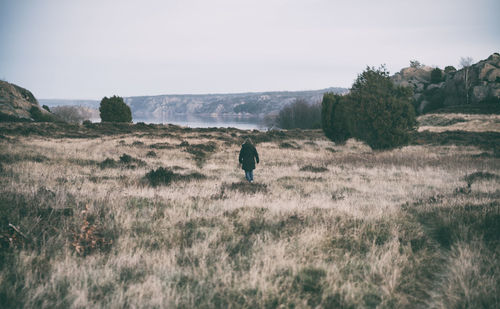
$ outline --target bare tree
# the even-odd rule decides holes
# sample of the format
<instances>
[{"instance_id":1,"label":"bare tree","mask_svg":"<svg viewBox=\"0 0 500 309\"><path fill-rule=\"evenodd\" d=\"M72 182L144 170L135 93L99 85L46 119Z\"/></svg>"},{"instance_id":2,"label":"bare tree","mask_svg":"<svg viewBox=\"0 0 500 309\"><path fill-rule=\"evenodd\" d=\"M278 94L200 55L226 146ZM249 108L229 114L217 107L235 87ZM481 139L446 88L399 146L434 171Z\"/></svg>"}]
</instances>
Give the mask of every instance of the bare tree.
<instances>
[{"instance_id":1,"label":"bare tree","mask_svg":"<svg viewBox=\"0 0 500 309\"><path fill-rule=\"evenodd\" d=\"M58 116L63 120L67 122L74 123L80 123L84 120L91 118L91 114L87 111L80 107L76 106L57 106L52 109L54 114Z\"/></svg>"},{"instance_id":2,"label":"bare tree","mask_svg":"<svg viewBox=\"0 0 500 309\"><path fill-rule=\"evenodd\" d=\"M417 60L410 60L410 66L411 68L415 68L417 69L422 67L423 65Z\"/></svg>"},{"instance_id":3,"label":"bare tree","mask_svg":"<svg viewBox=\"0 0 500 309\"><path fill-rule=\"evenodd\" d=\"M460 64L464 71L464 83L466 98L466 103L469 104L469 95L471 84L470 72L470 68L473 62L473 58L469 57L461 57L460 62Z\"/></svg>"}]
</instances>

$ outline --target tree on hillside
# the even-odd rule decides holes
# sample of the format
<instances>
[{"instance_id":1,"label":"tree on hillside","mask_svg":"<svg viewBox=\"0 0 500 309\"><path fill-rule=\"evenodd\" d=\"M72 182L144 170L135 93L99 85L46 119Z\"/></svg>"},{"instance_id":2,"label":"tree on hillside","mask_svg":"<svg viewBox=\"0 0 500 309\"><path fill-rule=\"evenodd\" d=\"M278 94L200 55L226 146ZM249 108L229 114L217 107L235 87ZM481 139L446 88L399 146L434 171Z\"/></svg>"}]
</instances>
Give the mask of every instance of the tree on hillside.
<instances>
[{"instance_id":1,"label":"tree on hillside","mask_svg":"<svg viewBox=\"0 0 500 309\"><path fill-rule=\"evenodd\" d=\"M452 72L456 72L456 68L453 66L446 66L444 70L444 73L447 74Z\"/></svg>"},{"instance_id":2,"label":"tree on hillside","mask_svg":"<svg viewBox=\"0 0 500 309\"><path fill-rule=\"evenodd\" d=\"M410 66L411 68L415 68L417 69L422 67L422 64L417 60L410 60Z\"/></svg>"},{"instance_id":3,"label":"tree on hillside","mask_svg":"<svg viewBox=\"0 0 500 309\"><path fill-rule=\"evenodd\" d=\"M437 68L436 68L431 71L431 83L434 84L440 83L442 80L442 73L441 69Z\"/></svg>"},{"instance_id":4,"label":"tree on hillside","mask_svg":"<svg viewBox=\"0 0 500 309\"><path fill-rule=\"evenodd\" d=\"M466 98L466 104L469 104L469 94L471 86L470 69L471 66L474 60L470 57L461 57L460 62L461 67L463 68L464 74L464 87Z\"/></svg>"},{"instance_id":5,"label":"tree on hillside","mask_svg":"<svg viewBox=\"0 0 500 309\"><path fill-rule=\"evenodd\" d=\"M102 123L103 122L132 122L132 116L130 108L124 101L122 97L114 96L109 98L105 97L101 100L100 106L99 110Z\"/></svg>"}]
</instances>

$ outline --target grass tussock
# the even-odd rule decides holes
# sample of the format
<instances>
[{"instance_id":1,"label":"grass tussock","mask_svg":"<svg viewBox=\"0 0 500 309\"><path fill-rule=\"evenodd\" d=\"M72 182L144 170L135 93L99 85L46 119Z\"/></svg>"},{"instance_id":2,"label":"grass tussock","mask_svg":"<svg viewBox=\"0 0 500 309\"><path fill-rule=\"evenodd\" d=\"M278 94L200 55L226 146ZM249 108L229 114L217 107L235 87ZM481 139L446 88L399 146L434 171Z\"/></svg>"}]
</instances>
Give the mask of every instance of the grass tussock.
<instances>
[{"instance_id":1,"label":"grass tussock","mask_svg":"<svg viewBox=\"0 0 500 309\"><path fill-rule=\"evenodd\" d=\"M419 133L413 145L390 151L375 151L353 139L342 145L336 145L324 138L320 131L243 131L235 129L193 129L162 125L100 124L73 125L23 123L0 127L0 189L0 304L6 308L69 307L277 308L497 308L500 272L500 217L499 164L494 152L495 135L490 132ZM254 173L258 182L247 183L237 161L243 137L251 137L257 145L261 161ZM294 147L280 147L285 142Z\"/></svg>"},{"instance_id":2,"label":"grass tussock","mask_svg":"<svg viewBox=\"0 0 500 309\"><path fill-rule=\"evenodd\" d=\"M145 175L145 177L151 186L155 187L161 185L169 185L173 182L178 181L202 180L206 178L206 176L202 174L197 172L193 172L188 174L183 174L175 173L173 170L166 168L161 167L155 170L152 170Z\"/></svg>"},{"instance_id":3,"label":"grass tussock","mask_svg":"<svg viewBox=\"0 0 500 309\"><path fill-rule=\"evenodd\" d=\"M119 157L119 160L115 160L111 158L107 158L98 164L98 165L101 169L112 168L127 168L134 169L138 167L142 167L147 165L147 163L142 160L133 157L125 153Z\"/></svg>"},{"instance_id":4,"label":"grass tussock","mask_svg":"<svg viewBox=\"0 0 500 309\"><path fill-rule=\"evenodd\" d=\"M241 193L250 194L254 194L258 192L265 193L269 190L267 190L267 185L263 183L251 183L244 181L240 181L242 182L229 183L231 184L224 183L221 190L224 191L229 190L233 191L237 191Z\"/></svg>"},{"instance_id":5,"label":"grass tussock","mask_svg":"<svg viewBox=\"0 0 500 309\"><path fill-rule=\"evenodd\" d=\"M327 172L328 170L328 168L320 166L307 165L305 166L300 168L300 171L304 171L316 173L320 173Z\"/></svg>"}]
</instances>

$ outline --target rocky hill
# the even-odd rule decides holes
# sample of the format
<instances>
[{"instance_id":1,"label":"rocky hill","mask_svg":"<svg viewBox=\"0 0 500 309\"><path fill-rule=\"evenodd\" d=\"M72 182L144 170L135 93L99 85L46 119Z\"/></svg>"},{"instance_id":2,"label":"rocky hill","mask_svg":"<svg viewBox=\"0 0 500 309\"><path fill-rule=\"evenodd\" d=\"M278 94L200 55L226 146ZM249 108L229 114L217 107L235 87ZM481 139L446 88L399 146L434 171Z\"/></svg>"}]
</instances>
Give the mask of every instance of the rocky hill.
<instances>
[{"instance_id":1,"label":"rocky hill","mask_svg":"<svg viewBox=\"0 0 500 309\"><path fill-rule=\"evenodd\" d=\"M28 90L13 84L4 81L0 81L0 121L5 120L11 121L22 120L29 121L33 120L33 108L38 109L40 113L37 115L49 115L51 114L42 108L41 108L33 94Z\"/></svg>"},{"instance_id":2,"label":"rocky hill","mask_svg":"<svg viewBox=\"0 0 500 309\"><path fill-rule=\"evenodd\" d=\"M393 81L398 85L409 86L413 88L415 105L416 109L421 113L449 106L466 105L491 104L500 104L500 54L495 53L486 59L457 70L451 66L439 72L435 72L434 78L431 78L432 72L437 69L426 66L422 66L405 68L392 76Z\"/></svg>"}]
</instances>

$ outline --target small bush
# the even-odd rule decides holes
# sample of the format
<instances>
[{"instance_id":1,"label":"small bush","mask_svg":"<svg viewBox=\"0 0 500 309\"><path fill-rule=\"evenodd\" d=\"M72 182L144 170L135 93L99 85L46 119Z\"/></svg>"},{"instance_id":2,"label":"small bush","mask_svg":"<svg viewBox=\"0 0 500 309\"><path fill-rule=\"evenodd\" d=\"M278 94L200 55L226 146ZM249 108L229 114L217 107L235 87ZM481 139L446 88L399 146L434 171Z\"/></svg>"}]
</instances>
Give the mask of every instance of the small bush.
<instances>
[{"instance_id":1,"label":"small bush","mask_svg":"<svg viewBox=\"0 0 500 309\"><path fill-rule=\"evenodd\" d=\"M215 142L210 142L206 144L195 144L186 146L185 151L193 155L196 162L197 166L201 168L210 153L214 153L217 148L217 146Z\"/></svg>"},{"instance_id":2,"label":"small bush","mask_svg":"<svg viewBox=\"0 0 500 309\"><path fill-rule=\"evenodd\" d=\"M288 149L295 149L297 150L302 148L296 143L294 142L283 142L279 144L279 148Z\"/></svg>"},{"instance_id":3,"label":"small bush","mask_svg":"<svg viewBox=\"0 0 500 309\"><path fill-rule=\"evenodd\" d=\"M55 117L53 115L49 114L42 113L42 112L38 107L34 106L32 106L29 111L32 118L35 122L53 122L55 121Z\"/></svg>"},{"instance_id":4,"label":"small bush","mask_svg":"<svg viewBox=\"0 0 500 309\"><path fill-rule=\"evenodd\" d=\"M431 71L431 83L434 84L440 83L442 80L442 73L441 69L437 68L436 68Z\"/></svg>"},{"instance_id":5,"label":"small bush","mask_svg":"<svg viewBox=\"0 0 500 309\"><path fill-rule=\"evenodd\" d=\"M150 183L153 187L155 187L159 185L169 185L173 180L175 176L175 173L171 170L161 167L155 170L152 170L146 174L146 178Z\"/></svg>"},{"instance_id":6,"label":"small bush","mask_svg":"<svg viewBox=\"0 0 500 309\"><path fill-rule=\"evenodd\" d=\"M151 158L157 157L157 156L156 152L152 151L149 151L146 155L146 157Z\"/></svg>"},{"instance_id":7,"label":"small bush","mask_svg":"<svg viewBox=\"0 0 500 309\"><path fill-rule=\"evenodd\" d=\"M266 193L268 191L267 189L267 185L265 184L258 183L240 182L236 182L238 183L224 184L223 184L221 189L223 193L225 190L238 191L242 193L247 193L254 194L258 192Z\"/></svg>"},{"instance_id":8,"label":"small bush","mask_svg":"<svg viewBox=\"0 0 500 309\"><path fill-rule=\"evenodd\" d=\"M324 167L318 167L310 165L308 165L301 168L300 167L300 171L305 171L317 173L320 173L328 171L328 169Z\"/></svg>"},{"instance_id":9,"label":"small bush","mask_svg":"<svg viewBox=\"0 0 500 309\"><path fill-rule=\"evenodd\" d=\"M130 163L134 160L131 156L127 154L123 154L120 158L120 162L123 163L127 164Z\"/></svg>"},{"instance_id":10,"label":"small bush","mask_svg":"<svg viewBox=\"0 0 500 309\"><path fill-rule=\"evenodd\" d=\"M114 168L118 166L118 164L116 160L110 158L106 158L105 160L98 164L101 169L110 168Z\"/></svg>"},{"instance_id":11,"label":"small bush","mask_svg":"<svg viewBox=\"0 0 500 309\"><path fill-rule=\"evenodd\" d=\"M101 100L100 106L99 110L101 119L104 122L132 122L132 116L130 108L124 101L120 96L114 96L109 98L105 97Z\"/></svg>"},{"instance_id":12,"label":"small bush","mask_svg":"<svg viewBox=\"0 0 500 309\"><path fill-rule=\"evenodd\" d=\"M188 174L178 174L174 172L170 169L159 167L158 169L152 170L145 175L145 177L151 186L155 187L161 185L168 185L175 181L182 181L201 180L206 178L206 176L202 174L195 172Z\"/></svg>"},{"instance_id":13,"label":"small bush","mask_svg":"<svg viewBox=\"0 0 500 309\"><path fill-rule=\"evenodd\" d=\"M174 147L174 146L168 143L156 143L149 146L149 147L153 149L173 149Z\"/></svg>"},{"instance_id":14,"label":"small bush","mask_svg":"<svg viewBox=\"0 0 500 309\"><path fill-rule=\"evenodd\" d=\"M121 157L120 155L119 161L117 161L111 158L107 158L103 161L98 164L98 165L101 169L110 168L117 168L122 167L131 168L135 168L138 166L143 166L147 165L146 162L145 162L141 160L124 153Z\"/></svg>"}]
</instances>

